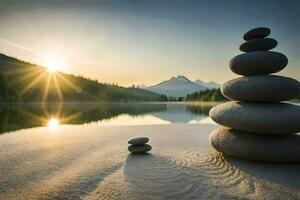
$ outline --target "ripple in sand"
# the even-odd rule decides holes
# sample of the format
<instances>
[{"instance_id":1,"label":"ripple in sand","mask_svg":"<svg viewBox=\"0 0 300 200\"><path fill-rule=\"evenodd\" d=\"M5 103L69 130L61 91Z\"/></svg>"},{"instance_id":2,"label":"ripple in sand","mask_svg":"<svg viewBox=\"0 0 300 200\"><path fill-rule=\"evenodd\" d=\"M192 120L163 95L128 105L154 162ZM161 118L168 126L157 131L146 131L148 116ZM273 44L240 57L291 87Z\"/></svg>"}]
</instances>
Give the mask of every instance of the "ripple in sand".
<instances>
[{"instance_id":1,"label":"ripple in sand","mask_svg":"<svg viewBox=\"0 0 300 200\"><path fill-rule=\"evenodd\" d=\"M223 183L226 188L232 187L237 185L244 181L249 180L249 178L242 172L233 166L224 159L221 154L217 153L201 153L198 151L188 151L181 154L176 154L176 160L181 161L177 163L183 166L187 169L185 171L187 175L196 179L201 180L202 183L206 182L210 185L214 182L219 185Z\"/></svg>"},{"instance_id":2,"label":"ripple in sand","mask_svg":"<svg viewBox=\"0 0 300 200\"><path fill-rule=\"evenodd\" d=\"M148 154L146 155L129 155L123 168L124 182L132 189L133 197L143 197L146 199L201 199L210 198L214 199L222 197L216 195L216 191L219 191L218 194L224 194L234 188L237 188L241 182L248 182L247 176L227 163L220 155L213 153L201 153L197 151L186 151L188 152L176 153L170 156ZM105 192L101 194L114 199L119 199L113 195L115 194L122 195L122 191L116 191L117 186L114 187L114 192L109 194ZM108 186L106 183L111 181L107 180L106 181L103 186L106 192ZM255 192L254 190L244 191L249 194ZM131 193L127 191L126 196ZM116 180L111 182L118 183ZM111 179L114 179L112 175Z\"/></svg>"},{"instance_id":3,"label":"ripple in sand","mask_svg":"<svg viewBox=\"0 0 300 200\"><path fill-rule=\"evenodd\" d=\"M184 173L181 172L182 168L176 164L176 160L170 157L160 156L149 154L145 156L136 155L129 156L124 167L124 172L126 180L130 183L142 189L153 191L162 188L167 192L171 189L164 186L173 185L182 185L184 181Z\"/></svg>"}]
</instances>

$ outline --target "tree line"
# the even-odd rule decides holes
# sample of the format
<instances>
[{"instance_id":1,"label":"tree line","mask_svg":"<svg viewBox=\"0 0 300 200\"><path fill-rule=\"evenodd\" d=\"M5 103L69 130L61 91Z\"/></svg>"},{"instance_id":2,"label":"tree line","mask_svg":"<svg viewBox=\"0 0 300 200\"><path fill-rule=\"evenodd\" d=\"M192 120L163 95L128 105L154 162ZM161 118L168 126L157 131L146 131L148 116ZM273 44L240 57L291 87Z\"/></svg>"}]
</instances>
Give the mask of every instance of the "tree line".
<instances>
[{"instance_id":1,"label":"tree line","mask_svg":"<svg viewBox=\"0 0 300 200\"><path fill-rule=\"evenodd\" d=\"M187 101L226 101L228 100L221 92L219 88L218 89L214 89L197 92L190 94L187 95L185 99ZM300 102L300 93L297 97L291 100L293 102Z\"/></svg>"},{"instance_id":2,"label":"tree line","mask_svg":"<svg viewBox=\"0 0 300 200\"><path fill-rule=\"evenodd\" d=\"M186 101L224 101L228 100L228 99L224 97L219 88L218 89L214 89L202 91L191 93L193 94L188 94L186 97Z\"/></svg>"}]
</instances>

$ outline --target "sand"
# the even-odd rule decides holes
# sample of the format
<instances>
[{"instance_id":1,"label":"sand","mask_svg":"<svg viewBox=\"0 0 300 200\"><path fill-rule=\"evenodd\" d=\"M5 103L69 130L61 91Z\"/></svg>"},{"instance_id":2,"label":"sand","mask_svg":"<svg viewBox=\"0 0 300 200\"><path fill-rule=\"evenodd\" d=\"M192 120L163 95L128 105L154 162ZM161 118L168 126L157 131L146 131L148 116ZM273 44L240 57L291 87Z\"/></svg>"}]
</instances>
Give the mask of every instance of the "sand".
<instances>
[{"instance_id":1,"label":"sand","mask_svg":"<svg viewBox=\"0 0 300 200\"><path fill-rule=\"evenodd\" d=\"M165 125L131 126L125 126L103 127L96 124L92 124L84 126L61 126L54 128L40 128L28 129L0 135L0 199L152 199L283 199L300 199L300 164L285 164L263 163L224 157L213 150L208 141L208 137L211 131L216 128L216 125L171 124ZM153 149L149 155L130 155L127 150L127 139L137 135L144 135L149 137Z\"/></svg>"}]
</instances>

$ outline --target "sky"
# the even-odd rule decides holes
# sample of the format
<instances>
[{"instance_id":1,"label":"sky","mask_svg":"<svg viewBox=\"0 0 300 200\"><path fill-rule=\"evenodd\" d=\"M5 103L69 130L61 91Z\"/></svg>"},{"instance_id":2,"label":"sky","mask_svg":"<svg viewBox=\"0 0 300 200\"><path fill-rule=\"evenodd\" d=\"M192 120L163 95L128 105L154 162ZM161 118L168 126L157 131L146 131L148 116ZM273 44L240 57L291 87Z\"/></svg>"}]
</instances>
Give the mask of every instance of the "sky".
<instances>
[{"instance_id":1,"label":"sky","mask_svg":"<svg viewBox=\"0 0 300 200\"><path fill-rule=\"evenodd\" d=\"M127 86L140 84L151 85L178 75L184 75L192 80L213 81L221 83L238 76L232 73L228 66L230 59L241 53L238 48L243 41L242 37L244 33L255 27L264 26L271 28L272 32L270 36L278 41L278 46L273 50L284 53L289 59L289 64L280 74L300 80L300 1L296 0L275 1L267 0L262 1L250 0L209 0L205 1L197 0L131 0L67 1L9 0L0 0L0 52L27 61L43 65L57 65L60 71L92 78L107 83L115 83L122 86Z\"/></svg>"}]
</instances>

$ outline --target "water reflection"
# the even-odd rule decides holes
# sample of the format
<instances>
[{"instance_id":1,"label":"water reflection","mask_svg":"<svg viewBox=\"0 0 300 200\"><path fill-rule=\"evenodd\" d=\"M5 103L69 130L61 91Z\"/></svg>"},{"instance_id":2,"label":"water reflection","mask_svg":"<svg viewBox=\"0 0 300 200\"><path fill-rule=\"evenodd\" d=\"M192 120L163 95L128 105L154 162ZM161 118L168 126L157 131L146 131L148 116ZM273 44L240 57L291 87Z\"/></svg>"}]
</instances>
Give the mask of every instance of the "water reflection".
<instances>
[{"instance_id":1,"label":"water reflection","mask_svg":"<svg viewBox=\"0 0 300 200\"><path fill-rule=\"evenodd\" d=\"M143 125L165 124L170 124L170 122L159 118L154 116L150 114L144 114L137 116L132 116L128 114L121 114L113 119L103 120L98 122L98 125L103 126L115 126L119 125L123 126L124 125L128 126Z\"/></svg>"},{"instance_id":2,"label":"water reflection","mask_svg":"<svg viewBox=\"0 0 300 200\"><path fill-rule=\"evenodd\" d=\"M48 126L51 127L57 127L59 124L59 120L55 118L51 118L48 122Z\"/></svg>"},{"instance_id":3,"label":"water reflection","mask_svg":"<svg viewBox=\"0 0 300 200\"><path fill-rule=\"evenodd\" d=\"M208 111L214 105L208 104L188 104L166 103L88 103L42 104L34 104L0 104L0 133L35 127L45 126L54 127L58 126L60 124L85 124L93 122L103 126L124 125L142 125L157 124L180 123L205 123L207 120Z\"/></svg>"}]
</instances>

